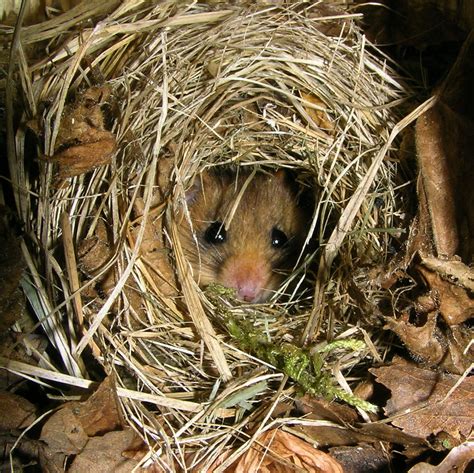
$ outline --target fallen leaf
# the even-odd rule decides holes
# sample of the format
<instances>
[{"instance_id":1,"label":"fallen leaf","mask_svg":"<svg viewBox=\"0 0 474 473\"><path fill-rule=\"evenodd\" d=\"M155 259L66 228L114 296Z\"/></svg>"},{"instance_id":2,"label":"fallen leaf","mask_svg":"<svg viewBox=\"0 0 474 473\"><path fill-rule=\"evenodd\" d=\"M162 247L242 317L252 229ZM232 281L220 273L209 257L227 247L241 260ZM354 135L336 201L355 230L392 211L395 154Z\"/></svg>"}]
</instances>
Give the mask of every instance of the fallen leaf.
<instances>
[{"instance_id":1,"label":"fallen leaf","mask_svg":"<svg viewBox=\"0 0 474 473\"><path fill-rule=\"evenodd\" d=\"M360 442L368 442L381 441L388 442L392 444L402 445L406 448L423 449L427 448L426 442L422 439L404 432L399 429L388 424L377 422L370 423L365 423L360 426L358 430L361 439ZM362 440L362 435L366 436L364 440Z\"/></svg>"},{"instance_id":2,"label":"fallen leaf","mask_svg":"<svg viewBox=\"0 0 474 473\"><path fill-rule=\"evenodd\" d=\"M474 328L463 324L464 325L451 326L447 337L448 346L449 360L446 360L446 364L450 363L453 367L457 367L457 370L450 370L449 368L446 370L457 374L461 374L468 369L474 361L474 346L473 342L474 338Z\"/></svg>"},{"instance_id":3,"label":"fallen leaf","mask_svg":"<svg viewBox=\"0 0 474 473\"><path fill-rule=\"evenodd\" d=\"M383 329L391 330L396 333L413 355L417 358L431 365L437 365L441 363L445 356L447 348L446 342L437 324L437 315L434 311L427 314L425 323L420 326L411 323L407 314L398 319L392 318L386 318L386 324Z\"/></svg>"},{"instance_id":4,"label":"fallen leaf","mask_svg":"<svg viewBox=\"0 0 474 473\"><path fill-rule=\"evenodd\" d=\"M42 444L40 451L40 460L43 471L64 471L63 466L68 456L78 454L85 446L89 438L74 414L70 406L67 403L66 406L53 414L44 425L41 432L40 440Z\"/></svg>"},{"instance_id":5,"label":"fallen leaf","mask_svg":"<svg viewBox=\"0 0 474 473\"><path fill-rule=\"evenodd\" d=\"M465 323L474 316L474 273L468 265L473 261L474 253L474 162L471 155L474 144L474 97L472 93L472 81L474 77L474 33L470 33L452 69L437 91L435 104L418 119L416 126L416 147L420 170L417 190L419 199L418 215L410 230L407 254L411 261L412 255L418 255L414 270L422 275L428 290L416 300L415 305L420 320L426 319L426 323L417 326L409 322L409 316L388 320L386 328L394 331L417 359L451 372L461 374L473 363L474 355L471 339L474 331L470 325Z\"/></svg>"},{"instance_id":6,"label":"fallen leaf","mask_svg":"<svg viewBox=\"0 0 474 473\"><path fill-rule=\"evenodd\" d=\"M419 297L415 303L419 316L416 324L411 322L408 313L397 319L387 316L385 329L390 330L397 334L410 352L413 358L430 366L437 366L446 371L457 374L462 374L474 361L474 347L471 341L474 334L474 329L466 325L447 325L438 323L438 313L436 308L439 303L434 292ZM426 309L429 313L423 313Z\"/></svg>"},{"instance_id":7,"label":"fallen leaf","mask_svg":"<svg viewBox=\"0 0 474 473\"><path fill-rule=\"evenodd\" d=\"M91 437L107 432L120 429L125 426L115 386L114 378L110 375L102 382L98 388L86 401L78 403L71 403L71 407L77 419L80 423L86 434Z\"/></svg>"},{"instance_id":8,"label":"fallen leaf","mask_svg":"<svg viewBox=\"0 0 474 473\"><path fill-rule=\"evenodd\" d=\"M68 455L79 453L87 442L88 437L69 404L67 404L62 408L53 414L43 426L41 434L41 441L45 443L51 451Z\"/></svg>"},{"instance_id":9,"label":"fallen leaf","mask_svg":"<svg viewBox=\"0 0 474 473\"><path fill-rule=\"evenodd\" d=\"M465 443L453 448L439 465L435 466L422 462L418 463L409 470L409 473L467 473L473 471L474 463L474 442L467 442Z\"/></svg>"},{"instance_id":10,"label":"fallen leaf","mask_svg":"<svg viewBox=\"0 0 474 473\"><path fill-rule=\"evenodd\" d=\"M92 87L79 93L74 101L66 105L62 114L53 156L47 156L42 158L57 165L57 176L60 180L88 172L100 166L110 163L117 146L115 135L111 132L105 129L105 121L103 107L107 102L111 94L111 89L107 86ZM43 123L39 119L28 123L29 127L40 137L43 133Z\"/></svg>"},{"instance_id":11,"label":"fallen leaf","mask_svg":"<svg viewBox=\"0 0 474 473\"><path fill-rule=\"evenodd\" d=\"M70 473L98 473L102 472L127 473L131 472L138 464L137 460L124 457L121 453L135 440L136 436L135 432L131 429L126 429L121 431L109 432L99 437L94 437L89 440L81 453L76 456L67 472Z\"/></svg>"},{"instance_id":12,"label":"fallen leaf","mask_svg":"<svg viewBox=\"0 0 474 473\"><path fill-rule=\"evenodd\" d=\"M9 392L0 392L0 412L9 414L0 416L0 431L5 432L16 429L22 429L28 427L36 418L36 413L35 415L36 408L32 403L20 396Z\"/></svg>"},{"instance_id":13,"label":"fallen leaf","mask_svg":"<svg viewBox=\"0 0 474 473\"><path fill-rule=\"evenodd\" d=\"M133 470L141 473L167 473L171 471L181 472L182 470L177 466L174 457L168 452L166 452L160 456L159 460L147 459L143 467ZM122 453L123 457L139 461L143 459L149 452L150 448L145 444L141 438L135 436L131 443ZM167 454L167 458L163 456ZM188 471L196 471L191 469Z\"/></svg>"},{"instance_id":14,"label":"fallen leaf","mask_svg":"<svg viewBox=\"0 0 474 473\"><path fill-rule=\"evenodd\" d=\"M349 22L343 21L339 17L347 13L342 9L341 5L333 5L326 2L316 3L311 4L311 8L308 9L305 4L301 4L301 10L310 18L316 18L315 27L326 36L333 37L340 37L349 24ZM268 2L261 2L263 3L269 3Z\"/></svg>"},{"instance_id":15,"label":"fallen leaf","mask_svg":"<svg viewBox=\"0 0 474 473\"><path fill-rule=\"evenodd\" d=\"M419 211L421 220L428 219L431 225L430 231L434 245L434 254L438 256L451 257L457 254L469 265L474 255L474 189L471 184L474 180L474 164L471 153L474 143L474 101L472 93L472 81L474 77L474 36L472 32L465 42L456 62L437 92L437 102L418 119L416 126L416 144L420 173L419 193L421 197Z\"/></svg>"},{"instance_id":16,"label":"fallen leaf","mask_svg":"<svg viewBox=\"0 0 474 473\"><path fill-rule=\"evenodd\" d=\"M474 297L472 296L474 288L474 270L457 260L442 260L429 256L422 258L422 262L416 267L423 277L430 290L435 292L434 297L436 300L439 311L446 323L451 326L460 324L473 317L474 317Z\"/></svg>"},{"instance_id":17,"label":"fallen leaf","mask_svg":"<svg viewBox=\"0 0 474 473\"><path fill-rule=\"evenodd\" d=\"M0 357L3 357L4 359L20 361L35 367L38 363L38 354L44 353L49 345L49 341L45 336L37 334L28 334L12 331L8 331L0 335ZM24 377L15 372L4 369L0 369L0 389L7 390L17 387ZM29 324L30 320L26 317L21 320L23 324L26 318L25 329L29 331Z\"/></svg>"},{"instance_id":18,"label":"fallen leaf","mask_svg":"<svg viewBox=\"0 0 474 473\"><path fill-rule=\"evenodd\" d=\"M313 396L306 395L296 400L296 406L301 413L302 414L312 419L316 419L327 420L341 423L352 424L358 420L358 414L356 410L348 405L332 402Z\"/></svg>"},{"instance_id":19,"label":"fallen leaf","mask_svg":"<svg viewBox=\"0 0 474 473\"><path fill-rule=\"evenodd\" d=\"M393 425L401 428L406 433L424 439L444 432L456 439L466 438L471 433L474 423L474 377L469 377L462 379L458 376L438 372L420 368L413 364L398 359L393 365L369 370L376 376L378 382L386 386L391 392L391 397L384 410Z\"/></svg>"},{"instance_id":20,"label":"fallen leaf","mask_svg":"<svg viewBox=\"0 0 474 473\"><path fill-rule=\"evenodd\" d=\"M83 174L103 165L110 163L117 146L115 136L104 130L101 134L96 133L98 141L92 142L86 142L82 144L70 146L47 160L58 165L58 178L63 179Z\"/></svg>"},{"instance_id":21,"label":"fallen leaf","mask_svg":"<svg viewBox=\"0 0 474 473\"><path fill-rule=\"evenodd\" d=\"M239 459L226 469L226 473L245 473L249 472L270 473L283 473L292 471L292 467L297 467L309 473L342 473L343 469L340 464L329 455L315 448L310 444L291 434L277 429L273 429L261 434L254 443ZM224 459L220 458L217 462L208 469L209 473L214 471Z\"/></svg>"},{"instance_id":22,"label":"fallen leaf","mask_svg":"<svg viewBox=\"0 0 474 473\"><path fill-rule=\"evenodd\" d=\"M140 249L140 258L147 270L158 293L165 295L177 295L177 290L174 284L175 280L175 274L169 258L169 249L166 244L166 235L164 231L164 224L162 216L163 208L160 195L155 195L155 205L150 212L147 219ZM131 245L133 246L138 236L143 215L142 210L138 205L142 203L141 199L136 199L134 210L135 223L130 226L129 236Z\"/></svg>"},{"instance_id":23,"label":"fallen leaf","mask_svg":"<svg viewBox=\"0 0 474 473\"><path fill-rule=\"evenodd\" d=\"M419 201L417 217L411 226L405 261L412 262L410 271L418 273L423 279L427 287L426 293L418 296L415 302L415 308L418 319L416 324L411 323L407 313L396 319L387 319L387 329L394 330L416 359L460 375L472 364L474 357L471 341L473 330L466 322L474 317L474 272L469 266L474 256L474 186L474 164L471 151L474 145L474 96L471 91L474 78L474 33L470 33L451 71L436 92L436 100L431 108L418 118L416 129L416 147L420 171L417 187Z\"/></svg>"},{"instance_id":24,"label":"fallen leaf","mask_svg":"<svg viewBox=\"0 0 474 473\"><path fill-rule=\"evenodd\" d=\"M444 259L438 258L421 253L420 256L421 260L420 264L430 271L437 273L446 280L450 281L474 293L474 273L473 269L465 264L457 257L449 259L443 258Z\"/></svg>"},{"instance_id":25,"label":"fallen leaf","mask_svg":"<svg viewBox=\"0 0 474 473\"><path fill-rule=\"evenodd\" d=\"M416 126L416 133L417 153L422 179L422 189L426 196L427 211L431 218L431 227L437 254L451 256L457 253L460 238L456 220L456 194L458 190L455 173L452 168L457 165L446 154L444 139L450 138L450 133L456 137L457 133L453 130L452 121L445 116L449 111L440 105L435 105L418 119ZM455 143L450 143L451 150Z\"/></svg>"},{"instance_id":26,"label":"fallen leaf","mask_svg":"<svg viewBox=\"0 0 474 473\"><path fill-rule=\"evenodd\" d=\"M356 428L348 427L336 424L325 425L325 423L320 423L316 422L313 424L294 425L291 429L303 437L312 441L321 448L341 446L352 445L356 445L360 442L374 442L378 441L375 437L362 434Z\"/></svg>"},{"instance_id":27,"label":"fallen leaf","mask_svg":"<svg viewBox=\"0 0 474 473\"><path fill-rule=\"evenodd\" d=\"M422 274L434 295L435 300L438 301L438 309L440 314L444 320L449 326L454 325L458 325L466 321L474 316L474 300L466 289L444 280L439 274L430 272L425 270L420 266L418 271Z\"/></svg>"},{"instance_id":28,"label":"fallen leaf","mask_svg":"<svg viewBox=\"0 0 474 473\"><path fill-rule=\"evenodd\" d=\"M67 457L63 454L54 453L45 445L40 444L38 452L41 471L45 473L64 473L64 466L66 462Z\"/></svg>"},{"instance_id":29,"label":"fallen leaf","mask_svg":"<svg viewBox=\"0 0 474 473\"><path fill-rule=\"evenodd\" d=\"M108 377L85 402L71 402L67 403L51 416L42 428L40 440L44 444L40 452L40 457L43 468L48 471L60 471L67 457L80 454L94 436L121 429L124 424L112 377Z\"/></svg>"},{"instance_id":30,"label":"fallen leaf","mask_svg":"<svg viewBox=\"0 0 474 473\"><path fill-rule=\"evenodd\" d=\"M37 439L29 439L27 434L20 437L18 435L18 431L14 430L7 433L0 433L0 444L2 447L0 454L0 462L5 472L5 466L8 465L8 470L15 472L23 472L29 469L27 467L38 463L40 443Z\"/></svg>"},{"instance_id":31,"label":"fallen leaf","mask_svg":"<svg viewBox=\"0 0 474 473\"><path fill-rule=\"evenodd\" d=\"M291 427L294 431L299 433L305 438L313 440L320 447L350 446L364 444L372 444L377 445L380 441L389 442L393 444L417 447L422 446L426 448L424 441L401 431L395 427L385 424L375 422L369 423L349 425L341 425L315 422L314 424L306 423Z\"/></svg>"},{"instance_id":32,"label":"fallen leaf","mask_svg":"<svg viewBox=\"0 0 474 473\"><path fill-rule=\"evenodd\" d=\"M65 106L57 138L55 151L75 143L88 143L98 141L101 132L105 130L105 122L103 110L103 106L107 103L111 95L111 88L108 86L95 86L78 93L75 100Z\"/></svg>"},{"instance_id":33,"label":"fallen leaf","mask_svg":"<svg viewBox=\"0 0 474 473\"><path fill-rule=\"evenodd\" d=\"M80 241L78 245L78 251L79 267L82 272L89 277L94 277L104 266L111 257L113 253L107 232L107 228L103 220L99 220L96 225L94 234L86 239Z\"/></svg>"}]
</instances>

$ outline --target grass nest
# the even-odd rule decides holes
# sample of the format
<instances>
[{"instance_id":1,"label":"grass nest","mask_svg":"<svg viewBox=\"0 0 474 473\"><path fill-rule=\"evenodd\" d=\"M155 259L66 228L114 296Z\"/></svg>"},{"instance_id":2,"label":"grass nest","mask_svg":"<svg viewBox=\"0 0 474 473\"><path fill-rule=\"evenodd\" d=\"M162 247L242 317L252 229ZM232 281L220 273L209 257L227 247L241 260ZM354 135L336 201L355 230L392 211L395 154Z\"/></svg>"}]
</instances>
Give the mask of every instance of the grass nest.
<instances>
[{"instance_id":1,"label":"grass nest","mask_svg":"<svg viewBox=\"0 0 474 473\"><path fill-rule=\"evenodd\" d=\"M16 204L28 239L23 249L29 270L23 285L38 323L47 335L51 349L41 356L39 367L55 372L59 381L74 386L95 376L96 364L91 362L90 352L108 374L114 374L126 419L145 440L154 456L180 463L193 452L192 465L205 469L228 448L248 449L253 437L272 423L271 412L278 402L294 399L302 389L315 394L322 377L301 376L301 368L311 364L311 342L342 339L365 340L365 346L340 347L324 357L321 372L334 374L329 384L339 399L346 400L373 360L380 360L390 341L382 335L380 319L371 310L390 297L376 284L373 269L385 265L403 240L402 229L410 206L405 191L411 182L403 175L397 136L412 95L410 88L358 29L355 15L319 3L282 6L227 7L168 1L157 4L108 1L94 8L85 2L57 18L21 29L15 39L21 81L16 92L23 102L24 113L16 132L17 152L9 155ZM177 215L186 208L186 191L204 170L223 167L235 169L290 169L315 200L306 250L281 293L267 303L255 305L237 303L217 287L202 292L194 282L177 237ZM47 47L36 57L38 44Z\"/></svg>"}]
</instances>

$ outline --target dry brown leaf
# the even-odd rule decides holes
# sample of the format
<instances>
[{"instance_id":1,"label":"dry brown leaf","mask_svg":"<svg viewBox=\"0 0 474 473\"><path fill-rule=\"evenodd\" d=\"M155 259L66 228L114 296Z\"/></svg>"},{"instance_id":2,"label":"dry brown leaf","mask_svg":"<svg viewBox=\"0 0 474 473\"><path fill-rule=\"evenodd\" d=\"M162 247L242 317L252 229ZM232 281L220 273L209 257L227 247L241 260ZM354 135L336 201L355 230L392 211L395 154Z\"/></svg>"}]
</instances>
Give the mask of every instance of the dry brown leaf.
<instances>
[{"instance_id":1,"label":"dry brown leaf","mask_svg":"<svg viewBox=\"0 0 474 473\"><path fill-rule=\"evenodd\" d=\"M6 392L0 392L0 412L4 414L0 416L0 431L7 431L17 429L22 429L28 427L36 418L36 413L35 415L36 407L31 403L22 397L12 393Z\"/></svg>"},{"instance_id":2,"label":"dry brown leaf","mask_svg":"<svg viewBox=\"0 0 474 473\"><path fill-rule=\"evenodd\" d=\"M86 434L91 437L106 432L117 430L121 428L125 425L122 415L120 404L118 400L114 379L113 377L109 376L102 382L98 388L86 401L79 403L70 403L75 416L80 423Z\"/></svg>"},{"instance_id":3,"label":"dry brown leaf","mask_svg":"<svg viewBox=\"0 0 474 473\"><path fill-rule=\"evenodd\" d=\"M471 34L466 41L455 64L437 93L438 101L434 106L418 119L416 127L416 145L420 169L421 180L419 189L421 205L419 210L422 221L428 214L435 248L435 254L451 257L457 254L469 265L474 255L474 189L472 185L474 181L474 164L471 153L474 143L474 102L472 94L472 82L474 78L474 34Z\"/></svg>"},{"instance_id":4,"label":"dry brown leaf","mask_svg":"<svg viewBox=\"0 0 474 473\"><path fill-rule=\"evenodd\" d=\"M53 156L43 157L48 161L55 163L58 167L58 178L62 179L82 174L90 171L99 166L110 163L117 146L115 135L109 131L105 129L105 122L102 108L111 95L110 87L92 87L78 94L75 101L65 106L62 116ZM30 128L38 134L42 135L42 123L38 121L33 121L28 124Z\"/></svg>"},{"instance_id":5,"label":"dry brown leaf","mask_svg":"<svg viewBox=\"0 0 474 473\"><path fill-rule=\"evenodd\" d=\"M437 365L441 363L445 356L447 348L447 345L443 336L437 325L437 316L435 312L429 312L426 321L421 327L410 323L408 315L404 315L401 319L387 318L386 321L385 329L391 330L396 333L413 355L421 359L425 362L431 365Z\"/></svg>"},{"instance_id":6,"label":"dry brown leaf","mask_svg":"<svg viewBox=\"0 0 474 473\"><path fill-rule=\"evenodd\" d=\"M378 382L390 389L392 395L385 408L386 415L391 417L392 424L403 429L408 434L422 438L427 438L444 432L456 439L466 438L471 433L474 423L474 378L470 377L461 380L459 376L441 373L420 368L413 364L398 359L397 362L389 366L369 370L376 376ZM459 385L455 386L460 381Z\"/></svg>"},{"instance_id":7,"label":"dry brown leaf","mask_svg":"<svg viewBox=\"0 0 474 473\"><path fill-rule=\"evenodd\" d=\"M458 325L473 317L474 317L474 300L466 289L442 278L440 274L428 270L418 265L418 270L423 276L426 282L431 289L434 299L438 301L439 311L445 321L449 325Z\"/></svg>"},{"instance_id":8,"label":"dry brown leaf","mask_svg":"<svg viewBox=\"0 0 474 473\"><path fill-rule=\"evenodd\" d=\"M228 473L246 473L250 472L269 473L284 473L290 471L296 467L309 473L342 473L343 470L340 464L329 455L321 451L316 449L310 444L291 434L275 429L266 432L260 435L250 449L245 452L235 463L225 470ZM222 458L207 471L212 473L222 460Z\"/></svg>"},{"instance_id":9,"label":"dry brown leaf","mask_svg":"<svg viewBox=\"0 0 474 473\"><path fill-rule=\"evenodd\" d=\"M28 438L28 433L20 437L18 435L18 431L14 430L13 431L0 433L0 444L2 447L0 454L0 463L2 466L3 471L8 470L12 472L23 472L33 465L38 465L40 442L35 439Z\"/></svg>"},{"instance_id":10,"label":"dry brown leaf","mask_svg":"<svg viewBox=\"0 0 474 473\"><path fill-rule=\"evenodd\" d=\"M152 462L146 461L146 466L143 466L134 470L140 473L167 473L171 471L181 472L182 471L177 465L172 455L167 454L168 458L162 457ZM122 452L122 456L136 461L140 461L149 453L150 449L139 436L135 436L130 445ZM192 472L196 470L188 470Z\"/></svg>"},{"instance_id":11,"label":"dry brown leaf","mask_svg":"<svg viewBox=\"0 0 474 473\"><path fill-rule=\"evenodd\" d=\"M8 331L0 337L0 356L12 360L20 361L35 367L38 363L37 353L44 353L48 346L48 341L46 337L42 335L19 333L21 332ZM5 390L9 390L17 386L25 378L19 374L5 369L0 369L0 389ZM25 327L30 328L25 323Z\"/></svg>"},{"instance_id":12,"label":"dry brown leaf","mask_svg":"<svg viewBox=\"0 0 474 473\"><path fill-rule=\"evenodd\" d=\"M439 465L435 466L422 462L412 467L409 471L409 473L460 473L472 471L472 467L474 466L474 442L467 442L465 443L453 448Z\"/></svg>"},{"instance_id":13,"label":"dry brown leaf","mask_svg":"<svg viewBox=\"0 0 474 473\"><path fill-rule=\"evenodd\" d=\"M111 90L109 86L93 87L78 93L75 101L66 106L63 113L55 147L55 152L74 143L90 143L98 141L98 136L101 136L101 132L105 130L105 122L102 107L108 100L111 94Z\"/></svg>"},{"instance_id":14,"label":"dry brown leaf","mask_svg":"<svg viewBox=\"0 0 474 473\"><path fill-rule=\"evenodd\" d=\"M292 430L296 433L307 439L310 439L321 448L351 445L356 445L361 442L373 442L377 441L377 438L359 433L357 429L336 425L305 425L303 424L292 427Z\"/></svg>"},{"instance_id":15,"label":"dry brown leaf","mask_svg":"<svg viewBox=\"0 0 474 473\"><path fill-rule=\"evenodd\" d=\"M471 327L461 325L474 316L474 301L473 295L474 278L472 269L468 266L473 259L474 253L474 162L471 155L474 144L474 102L472 92L472 81L474 77L474 33L466 41L455 64L437 93L438 101L434 106L418 119L416 127L416 146L420 169L420 176L418 184L419 207L418 216L411 229L407 255L410 259L417 252L421 260L414 268L420 273L428 287L427 293L419 297L414 305L422 321L424 316L428 320L421 326L412 325L407 317L397 320L389 320L386 326L397 334L415 356L432 365L438 365L443 369L460 374L467 370L474 358L474 350L470 348L473 331ZM438 312L446 324L438 324Z\"/></svg>"},{"instance_id":16,"label":"dry brown leaf","mask_svg":"<svg viewBox=\"0 0 474 473\"><path fill-rule=\"evenodd\" d=\"M389 442L393 444L403 445L405 448L422 449L426 449L426 444L423 439L408 434L390 425L383 423L371 422L373 423L368 423L362 424L358 430L361 436L359 442L369 442L380 441ZM364 440L361 435L366 435Z\"/></svg>"},{"instance_id":17,"label":"dry brown leaf","mask_svg":"<svg viewBox=\"0 0 474 473\"><path fill-rule=\"evenodd\" d=\"M44 446L41 452L41 461L44 468L53 472L57 468L61 468L67 456L76 455L82 452L94 435L99 435L121 428L123 422L117 397L112 377L108 377L88 400L83 402L68 402L60 410L53 414L43 426L41 434L41 440Z\"/></svg>"},{"instance_id":18,"label":"dry brown leaf","mask_svg":"<svg viewBox=\"0 0 474 473\"><path fill-rule=\"evenodd\" d=\"M439 324L438 310L444 310L446 314L451 314L451 323L457 320L453 317L458 314L458 321L464 320L464 316L472 314L472 310L469 305L470 298L467 291L449 282L445 282L444 292L432 290L428 293L421 296L415 301L415 308L418 314L418 321L412 323L408 314L404 314L399 319L387 318L387 322L384 328L395 332L415 358L430 366L437 366L452 373L461 374L474 362L474 348L472 344L474 329L466 324L453 325L449 324ZM453 287L458 287L459 291L459 299L454 298ZM440 278L436 278L438 282L445 281ZM420 270L425 274L425 270Z\"/></svg>"},{"instance_id":19,"label":"dry brown leaf","mask_svg":"<svg viewBox=\"0 0 474 473\"><path fill-rule=\"evenodd\" d=\"M162 214L161 216L162 209L159 203L159 196L157 196L157 207L151 210L148 216L142 241L140 248L140 256L154 284L163 295L171 296L177 294L177 290L175 284L175 275L169 259L169 248L166 246ZM134 245L140 229L142 214L138 206L141 202L141 199L137 199L134 209L135 225L130 226L130 235L131 245Z\"/></svg>"},{"instance_id":20,"label":"dry brown leaf","mask_svg":"<svg viewBox=\"0 0 474 473\"><path fill-rule=\"evenodd\" d=\"M58 178L63 179L79 175L90 171L102 165L109 164L116 149L116 141L114 136L108 131L104 131L100 134L96 133L98 141L72 146L56 154L48 160L58 165Z\"/></svg>"},{"instance_id":21,"label":"dry brown leaf","mask_svg":"<svg viewBox=\"0 0 474 473\"><path fill-rule=\"evenodd\" d=\"M355 409L347 405L332 402L319 398L307 395L306 395L296 400L296 406L301 413L302 414L312 419L318 419L350 424L355 423L358 419L358 414Z\"/></svg>"},{"instance_id":22,"label":"dry brown leaf","mask_svg":"<svg viewBox=\"0 0 474 473\"><path fill-rule=\"evenodd\" d=\"M463 325L449 327L450 329L447 337L449 360L446 360L446 367L448 363L452 366L457 368L457 371L446 368L447 370L456 374L462 374L465 370L469 369L470 365L474 362L474 346L473 342L474 338L474 328Z\"/></svg>"},{"instance_id":23,"label":"dry brown leaf","mask_svg":"<svg viewBox=\"0 0 474 473\"><path fill-rule=\"evenodd\" d=\"M457 257L450 259L441 259L420 253L421 263L426 269L439 274L444 279L453 282L453 283L465 288L471 292L474 292L474 270L470 267L466 265Z\"/></svg>"},{"instance_id":24,"label":"dry brown leaf","mask_svg":"<svg viewBox=\"0 0 474 473\"><path fill-rule=\"evenodd\" d=\"M96 277L94 285L88 284L82 291L82 297L91 301L100 300L111 292L115 286L115 282L117 277L115 265L106 271L103 269L113 256L113 247L109 239L106 226L103 220L99 220L96 225L94 234L78 243L77 255L78 257L78 267L83 274L88 278Z\"/></svg>"},{"instance_id":25,"label":"dry brown leaf","mask_svg":"<svg viewBox=\"0 0 474 473\"><path fill-rule=\"evenodd\" d=\"M40 463L41 471L45 473L64 473L64 465L66 461L66 456L64 455L60 456L59 454L52 456L50 450L45 446L40 445L39 452L39 459Z\"/></svg>"},{"instance_id":26,"label":"dry brown leaf","mask_svg":"<svg viewBox=\"0 0 474 473\"><path fill-rule=\"evenodd\" d=\"M447 122L453 123L445 117L449 110L442 112L440 105L436 105L419 118L416 125L416 136L417 152L422 182L422 190L426 197L427 210L430 215L431 227L437 254L444 255L450 257L457 253L460 238L456 220L456 194L459 186L453 167L459 165L453 161L451 156L447 156L444 141L450 133L455 134Z\"/></svg>"},{"instance_id":27,"label":"dry brown leaf","mask_svg":"<svg viewBox=\"0 0 474 473\"><path fill-rule=\"evenodd\" d=\"M164 295L176 295L177 289L173 284L175 276L168 257L169 250L164 243L163 221L161 216L162 208L162 195L157 192L154 196L151 209L147 216L147 220L140 250L140 261L143 265L145 275L158 292ZM108 295L112 292L119 275L117 268L114 264L108 271L102 273L104 267L113 256L113 245L108 234L106 224L99 219L94 234L80 243L78 250L79 268L89 278L96 277L96 284L83 290L82 295L92 300L99 300ZM127 234L131 246L135 246L135 241L140 230L143 214L144 204L141 198L136 198L134 205L133 219ZM137 313L142 313L143 298L134 279L130 278L127 282L125 290L128 301Z\"/></svg>"},{"instance_id":28,"label":"dry brown leaf","mask_svg":"<svg viewBox=\"0 0 474 473\"><path fill-rule=\"evenodd\" d=\"M95 276L98 271L100 271L112 255L112 249L109 240L106 226L103 220L99 220L96 227L93 235L79 242L78 251L78 257L81 271L89 277Z\"/></svg>"},{"instance_id":29,"label":"dry brown leaf","mask_svg":"<svg viewBox=\"0 0 474 473\"><path fill-rule=\"evenodd\" d=\"M343 33L344 29L348 27L348 22L342 22L334 21L334 18L344 13L341 6L336 4L331 4L328 2L323 2L321 3L312 3L310 9L306 9L306 5L302 2L301 7L303 10L307 10L303 13L310 18L317 18L318 20L317 29L327 36L338 37Z\"/></svg>"},{"instance_id":30,"label":"dry brown leaf","mask_svg":"<svg viewBox=\"0 0 474 473\"><path fill-rule=\"evenodd\" d=\"M421 255L421 263L416 267L424 278L426 283L432 292L432 296L441 315L449 326L461 324L474 316L474 299L473 295L474 287L474 270L465 265L458 259L442 259Z\"/></svg>"},{"instance_id":31,"label":"dry brown leaf","mask_svg":"<svg viewBox=\"0 0 474 473\"><path fill-rule=\"evenodd\" d=\"M424 442L418 438L407 434L390 425L373 422L374 423L363 424L358 427L353 426L335 425L303 425L296 425L292 428L295 432L299 432L305 438L312 439L320 447L330 447L367 444L372 444L377 445L380 441L389 442L393 444L418 447L421 445L425 447Z\"/></svg>"},{"instance_id":32,"label":"dry brown leaf","mask_svg":"<svg viewBox=\"0 0 474 473\"><path fill-rule=\"evenodd\" d=\"M68 470L69 473L81 473L102 472L127 473L131 472L138 464L137 460L124 457L121 453L135 440L136 436L135 432L131 429L127 429L121 431L109 432L101 436L91 438L83 450L76 457Z\"/></svg>"},{"instance_id":33,"label":"dry brown leaf","mask_svg":"<svg viewBox=\"0 0 474 473\"><path fill-rule=\"evenodd\" d=\"M42 444L40 451L40 460L43 471L63 471L63 466L67 457L71 455L76 455L84 448L88 441L88 437L70 407L67 405L51 416L42 428L40 440Z\"/></svg>"}]
</instances>

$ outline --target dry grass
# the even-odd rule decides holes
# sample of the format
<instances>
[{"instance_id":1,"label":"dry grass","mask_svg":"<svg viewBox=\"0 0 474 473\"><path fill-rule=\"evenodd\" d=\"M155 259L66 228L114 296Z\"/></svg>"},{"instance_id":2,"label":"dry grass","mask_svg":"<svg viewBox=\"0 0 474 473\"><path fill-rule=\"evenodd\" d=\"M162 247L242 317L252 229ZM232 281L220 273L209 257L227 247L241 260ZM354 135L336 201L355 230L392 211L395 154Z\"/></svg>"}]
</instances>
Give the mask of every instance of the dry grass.
<instances>
[{"instance_id":1,"label":"dry grass","mask_svg":"<svg viewBox=\"0 0 474 473\"><path fill-rule=\"evenodd\" d=\"M401 197L406 183L400 175L396 137L405 122L397 126L412 92L360 33L351 15L295 4L290 8L267 7L260 10L211 10L205 6L169 1L153 6L141 1L121 3L109 1L94 9L86 1L59 19L21 30L14 50L26 113L42 115L42 154L53 155L67 97L103 80L113 88L113 130L120 146L111 164L55 187L50 165L41 164L41 173L34 177L22 144L27 140L23 127L16 131L16 152L9 156L18 209L29 237L24 249L29 269L24 285L36 316L63 363L65 372L56 374L62 383L82 385L89 372L82 355L87 346L108 373L115 373L127 418L149 443L156 456L171 457L180 465L188 453L195 450L194 464L208 465L236 441L244 450L250 443L246 427L256 419L262 431L270 425L270 415L277 402L295 395L293 387L280 383L284 376L233 344L222 324L224 316L253 321L275 344L313 339L322 331L329 338L348 335L369 341L367 351L343 357L334 370L344 389L350 389L342 373L354 372L366 355L378 357L375 337L360 328L360 310L348 290L363 268L387 262L393 235L399 233L405 202ZM184 193L196 174L211 166L258 166L265 169L284 167L298 171L303 184L319 190L311 227L311 238L321 241L321 248L301 262L285 292L309 278L315 290L296 291L288 300L256 306L236 306L196 288L176 236L175 211L184 205ZM82 240L94 234L100 221L107 223L114 246L107 267L119 268L117 280L104 300L88 300L83 293L95 283L79 273L73 254ZM160 292L151 269L139 255L147 220L162 214L182 292L178 298ZM155 192L163 159L170 163L170 178L164 200L157 206ZM35 373L15 365L13 370L44 379L59 370L45 357ZM137 201L143 204L143 216L136 222L138 231L131 238L130 223ZM47 55L36 60L24 53L40 43L47 46ZM140 295L146 309L138 311L130 302L130 292Z\"/></svg>"}]
</instances>

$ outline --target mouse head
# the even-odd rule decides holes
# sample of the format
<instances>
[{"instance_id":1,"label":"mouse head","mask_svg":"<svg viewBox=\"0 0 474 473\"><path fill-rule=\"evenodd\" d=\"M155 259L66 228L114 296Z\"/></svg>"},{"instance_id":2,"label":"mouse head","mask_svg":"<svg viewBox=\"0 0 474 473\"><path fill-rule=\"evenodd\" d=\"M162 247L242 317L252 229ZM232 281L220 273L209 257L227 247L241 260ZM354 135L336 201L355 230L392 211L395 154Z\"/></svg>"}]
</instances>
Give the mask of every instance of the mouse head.
<instances>
[{"instance_id":1,"label":"mouse head","mask_svg":"<svg viewBox=\"0 0 474 473\"><path fill-rule=\"evenodd\" d=\"M180 235L185 253L192 266L195 279L202 288L210 283L217 283L235 289L237 297L248 302L261 302L267 300L278 288L293 266L302 247L305 235L305 214L298 204L295 190L291 184L285 171L279 171L274 174L255 173L221 174L209 172L202 174L188 192L187 198L193 229L183 222Z\"/></svg>"}]
</instances>

